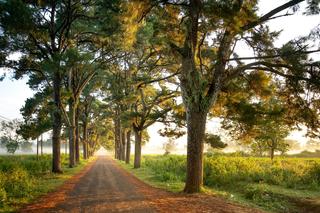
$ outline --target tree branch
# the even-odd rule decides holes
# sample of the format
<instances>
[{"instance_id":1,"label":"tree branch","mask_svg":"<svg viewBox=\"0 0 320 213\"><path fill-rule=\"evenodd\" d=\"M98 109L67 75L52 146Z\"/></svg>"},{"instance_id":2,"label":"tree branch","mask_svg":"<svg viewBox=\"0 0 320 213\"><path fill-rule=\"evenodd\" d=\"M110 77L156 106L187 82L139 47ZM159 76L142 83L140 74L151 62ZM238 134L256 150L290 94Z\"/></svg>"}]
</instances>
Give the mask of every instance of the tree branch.
<instances>
[{"instance_id":1,"label":"tree branch","mask_svg":"<svg viewBox=\"0 0 320 213\"><path fill-rule=\"evenodd\" d=\"M240 57L227 59L227 61L231 61L246 60L263 59L270 59L279 57L295 55L296 54L308 54L320 52L320 49L315 49L317 50L303 51L299 51L301 50L289 52L285 54L279 54L268 56L261 56L245 57Z\"/></svg>"},{"instance_id":2,"label":"tree branch","mask_svg":"<svg viewBox=\"0 0 320 213\"><path fill-rule=\"evenodd\" d=\"M292 0L272 10L258 19L257 21L250 22L250 23L242 27L242 31L245 31L255 27L256 26L263 23L267 21L272 17L278 13L288 8L298 4L306 0Z\"/></svg>"}]
</instances>

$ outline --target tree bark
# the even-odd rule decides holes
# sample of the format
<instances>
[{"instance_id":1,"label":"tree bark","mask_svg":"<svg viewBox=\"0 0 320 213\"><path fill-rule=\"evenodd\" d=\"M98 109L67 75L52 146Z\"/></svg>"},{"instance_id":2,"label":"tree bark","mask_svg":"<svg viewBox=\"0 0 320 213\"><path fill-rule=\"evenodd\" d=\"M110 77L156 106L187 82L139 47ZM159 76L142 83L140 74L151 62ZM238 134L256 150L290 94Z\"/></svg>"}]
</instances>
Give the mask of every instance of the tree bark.
<instances>
[{"instance_id":1,"label":"tree bark","mask_svg":"<svg viewBox=\"0 0 320 213\"><path fill-rule=\"evenodd\" d=\"M126 153L126 133L125 129L122 129L121 136L121 160L124 161L125 161Z\"/></svg>"},{"instance_id":2,"label":"tree bark","mask_svg":"<svg viewBox=\"0 0 320 213\"><path fill-rule=\"evenodd\" d=\"M89 159L91 156L91 147L90 143L91 143L88 139L87 144L87 155Z\"/></svg>"},{"instance_id":3,"label":"tree bark","mask_svg":"<svg viewBox=\"0 0 320 213\"><path fill-rule=\"evenodd\" d=\"M273 146L270 148L270 156L272 162L274 158L274 154L275 150Z\"/></svg>"},{"instance_id":4,"label":"tree bark","mask_svg":"<svg viewBox=\"0 0 320 213\"><path fill-rule=\"evenodd\" d=\"M115 157L116 159L120 159L120 153L121 137L121 126L120 117L118 112L116 112L116 116L114 121L115 125Z\"/></svg>"},{"instance_id":5,"label":"tree bark","mask_svg":"<svg viewBox=\"0 0 320 213\"><path fill-rule=\"evenodd\" d=\"M141 166L141 148L142 134L141 130L139 130L135 128L134 130L135 136L135 147L134 164L134 168L140 168Z\"/></svg>"},{"instance_id":6,"label":"tree bark","mask_svg":"<svg viewBox=\"0 0 320 213\"><path fill-rule=\"evenodd\" d=\"M126 158L125 160L126 164L129 164L130 162L131 146L131 130L128 130L126 136L127 141L126 142Z\"/></svg>"},{"instance_id":7,"label":"tree bark","mask_svg":"<svg viewBox=\"0 0 320 213\"><path fill-rule=\"evenodd\" d=\"M61 134L62 120L60 107L61 103L61 77L58 71L54 74L53 87L53 92L55 109L53 113L53 123L52 144L53 142L52 151L52 172L56 173L60 173L62 172L61 167L61 155L60 151L61 139Z\"/></svg>"},{"instance_id":8,"label":"tree bark","mask_svg":"<svg viewBox=\"0 0 320 213\"><path fill-rule=\"evenodd\" d=\"M74 101L71 97L69 100L69 119L70 123L69 130L69 167L72 168L76 165L75 154L75 139L76 135L75 124L75 106Z\"/></svg>"},{"instance_id":9,"label":"tree bark","mask_svg":"<svg viewBox=\"0 0 320 213\"><path fill-rule=\"evenodd\" d=\"M187 130L188 134L187 141L187 171L186 182L184 192L189 193L194 193L200 191L203 184L203 141L205 130L206 121L207 113L200 111L196 112L187 109Z\"/></svg>"},{"instance_id":10,"label":"tree bark","mask_svg":"<svg viewBox=\"0 0 320 213\"><path fill-rule=\"evenodd\" d=\"M76 107L75 122L75 131L76 135L74 136L76 136L75 141L75 158L77 165L80 161L80 149L79 144L80 146L79 141L79 109L80 108Z\"/></svg>"},{"instance_id":11,"label":"tree bark","mask_svg":"<svg viewBox=\"0 0 320 213\"><path fill-rule=\"evenodd\" d=\"M85 119L83 122L83 141L82 139L83 147L83 157L84 159L88 159L88 154L87 139L87 122Z\"/></svg>"},{"instance_id":12,"label":"tree bark","mask_svg":"<svg viewBox=\"0 0 320 213\"><path fill-rule=\"evenodd\" d=\"M274 153L277 146L277 141L275 139L271 139L271 144L269 144L270 150L270 158L273 163L274 156Z\"/></svg>"}]
</instances>

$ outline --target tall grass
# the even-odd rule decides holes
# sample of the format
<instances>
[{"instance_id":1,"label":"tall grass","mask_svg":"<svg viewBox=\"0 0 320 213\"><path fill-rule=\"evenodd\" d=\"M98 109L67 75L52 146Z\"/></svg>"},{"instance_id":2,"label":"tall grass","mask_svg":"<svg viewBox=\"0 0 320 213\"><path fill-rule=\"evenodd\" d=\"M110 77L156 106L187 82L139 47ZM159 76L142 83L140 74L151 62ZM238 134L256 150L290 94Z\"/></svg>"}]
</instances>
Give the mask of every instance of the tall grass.
<instances>
[{"instance_id":1,"label":"tall grass","mask_svg":"<svg viewBox=\"0 0 320 213\"><path fill-rule=\"evenodd\" d=\"M306 189L316 190L320 188L320 159L314 159L278 158L271 162L271 160L267 158L245 157L239 157L212 156L204 158L204 183L206 186L219 187L232 187L240 182L257 183L265 183L273 185L282 186L287 188ZM152 170L158 179L162 181L166 181L185 180L186 164L186 156L171 155L166 156L145 156L143 164Z\"/></svg>"},{"instance_id":2,"label":"tall grass","mask_svg":"<svg viewBox=\"0 0 320 213\"><path fill-rule=\"evenodd\" d=\"M31 201L35 198L53 189L61 184L84 166L86 162L83 162L78 168L68 168L68 160L67 155L62 155L62 166L64 170L64 173L58 175L51 173L51 167L52 161L51 155L47 155L39 156L39 160L35 155L23 155L17 156L0 156L0 212L4 212L15 211L20 206Z\"/></svg>"}]
</instances>

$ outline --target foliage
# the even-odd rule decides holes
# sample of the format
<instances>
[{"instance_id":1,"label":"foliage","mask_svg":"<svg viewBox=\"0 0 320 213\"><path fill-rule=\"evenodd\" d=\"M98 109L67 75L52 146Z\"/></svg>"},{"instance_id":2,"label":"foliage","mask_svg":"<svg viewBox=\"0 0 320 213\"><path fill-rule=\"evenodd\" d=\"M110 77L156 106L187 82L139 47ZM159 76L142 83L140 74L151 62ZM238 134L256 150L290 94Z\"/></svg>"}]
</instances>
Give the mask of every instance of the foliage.
<instances>
[{"instance_id":1,"label":"foliage","mask_svg":"<svg viewBox=\"0 0 320 213\"><path fill-rule=\"evenodd\" d=\"M312 151L305 150L299 153L290 155L290 156L294 157L303 158L320 158L320 150L315 150L314 152Z\"/></svg>"},{"instance_id":2,"label":"foliage","mask_svg":"<svg viewBox=\"0 0 320 213\"><path fill-rule=\"evenodd\" d=\"M22 143L21 143L20 147L21 151L26 152L32 152L32 143L31 142L26 141Z\"/></svg>"},{"instance_id":3,"label":"foliage","mask_svg":"<svg viewBox=\"0 0 320 213\"><path fill-rule=\"evenodd\" d=\"M287 113L290 107L291 106L286 105L285 100L278 96L273 96L277 93L273 92L265 97L255 97L255 101L251 103L242 96L238 102L229 103L227 109L228 113L223 122L224 128L229 129L233 137L239 140L244 144L249 145L254 153L262 157L266 152L270 154L271 160L273 157L275 152L279 151L283 154L288 151L289 145L285 139L289 134L293 124L291 122L287 117ZM268 82L266 88L272 88L269 90L275 90L273 89L274 82Z\"/></svg>"},{"instance_id":4,"label":"foliage","mask_svg":"<svg viewBox=\"0 0 320 213\"><path fill-rule=\"evenodd\" d=\"M6 144L6 148L8 153L13 154L14 154L17 149L18 149L19 145L20 144L16 141L12 141L6 140L8 141L4 140Z\"/></svg>"},{"instance_id":5,"label":"foliage","mask_svg":"<svg viewBox=\"0 0 320 213\"><path fill-rule=\"evenodd\" d=\"M163 144L163 148L165 152L164 155L167 155L174 151L175 151L177 145L175 141L170 138L169 137L168 141Z\"/></svg>"},{"instance_id":6,"label":"foliage","mask_svg":"<svg viewBox=\"0 0 320 213\"><path fill-rule=\"evenodd\" d=\"M38 158L34 155L24 155L22 156L0 156L0 212L10 212L14 211L19 207L52 190L69 178L76 172L77 172L83 168L87 161L83 162L77 169L72 169L68 168L67 155L62 155L62 163L65 171L64 174L58 175L51 174L51 155L43 155Z\"/></svg>"},{"instance_id":7,"label":"foliage","mask_svg":"<svg viewBox=\"0 0 320 213\"><path fill-rule=\"evenodd\" d=\"M320 187L320 178L317 172L320 167L320 163L319 159L276 158L273 163L268 158L244 157L211 156L204 159L204 182L206 186L219 187L229 187L242 182L257 183L264 183L282 186L288 188L305 189L318 190ZM185 164L186 160L185 156L174 155L158 156L148 156L144 156L144 166L149 168L163 181L174 179L177 179L183 181L185 178Z\"/></svg>"},{"instance_id":8,"label":"foliage","mask_svg":"<svg viewBox=\"0 0 320 213\"><path fill-rule=\"evenodd\" d=\"M267 158L247 157L232 157L232 154L226 155L220 154L213 156L205 156L204 163L204 183L207 191L213 189L214 194L220 194L236 201L263 208L268 211L283 212L300 212L292 201L302 201L307 198L315 198L319 197L320 179L319 174L320 160L316 158L276 158L274 162ZM134 174L151 184L168 190L179 191L183 190L183 180L185 182L186 156L178 155L147 155L143 157L142 166L141 170L132 170Z\"/></svg>"},{"instance_id":9,"label":"foliage","mask_svg":"<svg viewBox=\"0 0 320 213\"><path fill-rule=\"evenodd\" d=\"M21 136L17 134L17 131L20 125L20 121L16 120L11 121L5 122L6 121L1 122L1 126L0 135L1 133L0 141L0 145L6 147L8 153L14 154L15 152L18 148L20 144L26 143Z\"/></svg>"},{"instance_id":10,"label":"foliage","mask_svg":"<svg viewBox=\"0 0 320 213\"><path fill-rule=\"evenodd\" d=\"M205 136L204 141L205 143L209 144L211 148L216 149L222 149L226 147L227 145L227 144L222 142L221 137L218 135L208 134L208 132Z\"/></svg>"},{"instance_id":11,"label":"foliage","mask_svg":"<svg viewBox=\"0 0 320 213\"><path fill-rule=\"evenodd\" d=\"M161 181L177 180L184 181L185 177L185 168L186 160L184 156L174 155L167 155L163 156L144 156L144 165L152 170L155 174L157 178Z\"/></svg>"}]
</instances>

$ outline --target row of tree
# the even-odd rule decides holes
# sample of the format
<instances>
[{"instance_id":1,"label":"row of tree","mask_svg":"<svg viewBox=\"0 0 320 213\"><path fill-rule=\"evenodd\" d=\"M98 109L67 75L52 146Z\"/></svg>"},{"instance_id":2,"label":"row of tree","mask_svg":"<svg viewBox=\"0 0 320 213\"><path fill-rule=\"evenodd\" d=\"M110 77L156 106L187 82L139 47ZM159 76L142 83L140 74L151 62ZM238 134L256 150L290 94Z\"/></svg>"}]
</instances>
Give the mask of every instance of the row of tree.
<instances>
[{"instance_id":1,"label":"row of tree","mask_svg":"<svg viewBox=\"0 0 320 213\"><path fill-rule=\"evenodd\" d=\"M319 14L319 0L290 0L263 15L258 15L258 1L238 0L234 1L170 0L128 1L112 0L66 0L32 1L14 0L0 2L0 54L1 66L12 69L17 79L27 75L29 79L28 85L37 92L35 96L27 101L22 111L26 123L20 128L25 136L34 138L52 128L53 154L53 172L61 172L60 153L61 130L65 130L69 137L69 163L71 168L79 162L79 143L83 145L84 158L92 155L99 145L115 149L115 158L129 162L131 132L135 135L134 168L140 167L142 142L147 139L146 129L156 122L163 122L166 126L160 133L167 136L179 137L185 133L179 128L186 126L187 134L187 165L185 193L199 192L203 182L203 150L207 117L219 117L223 119L223 125L236 139L267 142L275 151L278 143L295 125L307 125L311 136L318 137L319 70L320 64L309 56L318 51L311 46L319 37L319 30L315 29L307 36L289 41L280 48L273 44L280 32L271 32L266 23L298 12L300 3L305 2L304 15ZM243 43L252 51L252 56L239 56L237 45Z\"/></svg>"}]
</instances>

